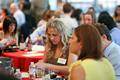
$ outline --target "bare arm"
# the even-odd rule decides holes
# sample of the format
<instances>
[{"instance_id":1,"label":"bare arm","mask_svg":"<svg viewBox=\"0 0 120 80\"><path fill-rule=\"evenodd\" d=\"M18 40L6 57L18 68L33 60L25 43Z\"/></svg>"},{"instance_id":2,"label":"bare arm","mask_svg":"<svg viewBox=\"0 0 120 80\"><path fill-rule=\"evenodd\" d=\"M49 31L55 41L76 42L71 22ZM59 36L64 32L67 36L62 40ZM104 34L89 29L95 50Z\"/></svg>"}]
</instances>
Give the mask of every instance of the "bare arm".
<instances>
[{"instance_id":1,"label":"bare arm","mask_svg":"<svg viewBox=\"0 0 120 80\"><path fill-rule=\"evenodd\" d=\"M77 58L77 55L70 53L68 59L68 64L65 66L55 65L42 62L44 61L39 61L37 64L39 68L39 65L42 69L44 65L44 69L45 68L49 70L54 71L59 74L68 75L69 74L69 70L68 69L70 64L77 60L78 56Z\"/></svg>"},{"instance_id":2,"label":"bare arm","mask_svg":"<svg viewBox=\"0 0 120 80\"><path fill-rule=\"evenodd\" d=\"M59 74L63 74L61 75L65 74L63 75L68 74L68 66L62 66L50 64L46 64L46 68L49 70L51 70Z\"/></svg>"},{"instance_id":3,"label":"bare arm","mask_svg":"<svg viewBox=\"0 0 120 80\"><path fill-rule=\"evenodd\" d=\"M85 72L82 66L78 65L76 66L74 66L71 71L70 80L85 80Z\"/></svg>"},{"instance_id":4,"label":"bare arm","mask_svg":"<svg viewBox=\"0 0 120 80\"><path fill-rule=\"evenodd\" d=\"M69 65L74 62L78 59L78 56L74 54L70 53L68 59L68 64L65 66L54 65L50 64L46 64L46 66L48 70L52 70L58 73L63 73L61 74L68 75L69 74L69 70L67 69L69 69Z\"/></svg>"}]
</instances>

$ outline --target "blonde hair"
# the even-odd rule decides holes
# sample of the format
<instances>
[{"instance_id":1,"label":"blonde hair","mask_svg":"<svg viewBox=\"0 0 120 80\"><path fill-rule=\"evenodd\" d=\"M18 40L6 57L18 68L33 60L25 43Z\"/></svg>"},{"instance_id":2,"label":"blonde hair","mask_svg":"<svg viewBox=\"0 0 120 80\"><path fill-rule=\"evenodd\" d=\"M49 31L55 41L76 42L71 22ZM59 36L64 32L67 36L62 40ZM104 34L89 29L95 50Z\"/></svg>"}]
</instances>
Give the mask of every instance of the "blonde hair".
<instances>
[{"instance_id":1,"label":"blonde hair","mask_svg":"<svg viewBox=\"0 0 120 80\"><path fill-rule=\"evenodd\" d=\"M57 31L60 35L61 37L61 41L63 45L62 50L64 54L65 52L68 47L67 48L68 41L68 37L66 33L65 28L66 27L62 21L61 21L57 18L55 19L51 19L53 20L48 21L46 28L46 34L49 28L53 28L57 30ZM49 57L54 55L56 53L54 52L56 49L52 44L48 38L47 43L48 44L46 44L48 48L48 53L50 53L50 54ZM50 52L50 51L51 51L52 52Z\"/></svg>"}]
</instances>

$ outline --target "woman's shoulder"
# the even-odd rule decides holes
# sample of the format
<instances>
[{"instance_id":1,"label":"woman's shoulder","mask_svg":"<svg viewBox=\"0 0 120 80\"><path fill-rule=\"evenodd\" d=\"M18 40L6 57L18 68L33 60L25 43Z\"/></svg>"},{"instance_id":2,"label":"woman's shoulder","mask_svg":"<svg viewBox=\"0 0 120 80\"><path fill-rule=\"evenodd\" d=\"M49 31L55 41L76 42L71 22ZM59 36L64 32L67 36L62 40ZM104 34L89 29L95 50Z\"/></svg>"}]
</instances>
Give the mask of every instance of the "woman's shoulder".
<instances>
[{"instance_id":1,"label":"woman's shoulder","mask_svg":"<svg viewBox=\"0 0 120 80\"><path fill-rule=\"evenodd\" d=\"M79 66L80 65L82 61L80 60L73 62L69 67L70 72L72 68L76 66Z\"/></svg>"},{"instance_id":2,"label":"woman's shoulder","mask_svg":"<svg viewBox=\"0 0 120 80\"><path fill-rule=\"evenodd\" d=\"M95 59L89 59L91 58L83 60L82 60L81 64L86 65L96 64L103 63L109 63L109 61L105 58L104 57L102 58L97 60Z\"/></svg>"},{"instance_id":3,"label":"woman's shoulder","mask_svg":"<svg viewBox=\"0 0 120 80\"><path fill-rule=\"evenodd\" d=\"M109 61L107 59L103 58L99 60L92 59L88 58L90 59L80 60L79 60L71 64L70 67L82 65L83 67L86 66L92 65L96 65L102 62L104 63L108 63L109 65Z\"/></svg>"}]
</instances>

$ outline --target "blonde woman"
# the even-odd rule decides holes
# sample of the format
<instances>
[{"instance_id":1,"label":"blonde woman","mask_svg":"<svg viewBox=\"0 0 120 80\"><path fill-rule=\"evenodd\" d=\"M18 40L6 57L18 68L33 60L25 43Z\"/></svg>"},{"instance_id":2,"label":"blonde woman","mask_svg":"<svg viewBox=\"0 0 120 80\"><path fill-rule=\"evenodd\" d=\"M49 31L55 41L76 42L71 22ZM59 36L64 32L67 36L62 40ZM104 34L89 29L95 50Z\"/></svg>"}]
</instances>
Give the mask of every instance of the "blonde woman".
<instances>
[{"instance_id":1,"label":"blonde woman","mask_svg":"<svg viewBox=\"0 0 120 80\"><path fill-rule=\"evenodd\" d=\"M46 49L46 53L44 57L45 57L44 60L45 61L40 61L36 64L37 66L38 67L42 69L52 70L53 71L57 73L68 74L68 65L72 63L73 62L75 61L73 60L77 60L77 55L70 54L69 56L68 40L68 35L66 34L65 27L66 27L63 22L58 19L55 19L50 21L47 24L46 32L47 38Z\"/></svg>"}]
</instances>

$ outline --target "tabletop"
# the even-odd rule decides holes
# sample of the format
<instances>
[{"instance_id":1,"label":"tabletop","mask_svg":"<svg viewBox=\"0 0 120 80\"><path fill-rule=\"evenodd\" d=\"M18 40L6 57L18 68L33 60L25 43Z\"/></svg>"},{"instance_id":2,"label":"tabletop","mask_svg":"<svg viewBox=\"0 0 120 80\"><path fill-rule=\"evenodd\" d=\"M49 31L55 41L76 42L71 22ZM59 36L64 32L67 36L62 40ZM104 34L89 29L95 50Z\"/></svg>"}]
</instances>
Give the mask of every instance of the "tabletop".
<instances>
[{"instance_id":1,"label":"tabletop","mask_svg":"<svg viewBox=\"0 0 120 80\"><path fill-rule=\"evenodd\" d=\"M32 62L36 62L34 63L39 62L37 61L43 59L44 55L45 52L43 51L29 51L31 52L26 51L22 51L18 50L17 52L5 52L4 51L3 56L7 57L12 58L12 66L16 68L20 68L21 71L28 71L28 69L31 61Z\"/></svg>"}]
</instances>

